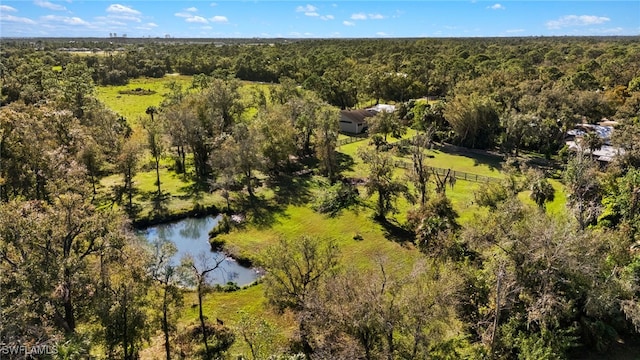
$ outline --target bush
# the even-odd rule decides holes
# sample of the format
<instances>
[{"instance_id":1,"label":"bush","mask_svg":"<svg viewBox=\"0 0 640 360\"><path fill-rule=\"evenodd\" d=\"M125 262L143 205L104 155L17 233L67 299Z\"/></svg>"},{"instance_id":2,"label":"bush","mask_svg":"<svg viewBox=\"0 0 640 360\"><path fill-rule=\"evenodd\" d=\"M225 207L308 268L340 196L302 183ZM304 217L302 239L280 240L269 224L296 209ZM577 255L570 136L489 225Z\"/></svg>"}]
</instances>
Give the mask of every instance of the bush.
<instances>
[{"instance_id":1,"label":"bush","mask_svg":"<svg viewBox=\"0 0 640 360\"><path fill-rule=\"evenodd\" d=\"M230 216L226 214L223 214L222 217L218 223L209 233L210 242L211 242L213 247L213 241L217 236L221 234L225 234L229 233L232 227L232 221Z\"/></svg>"},{"instance_id":2,"label":"bush","mask_svg":"<svg viewBox=\"0 0 640 360\"><path fill-rule=\"evenodd\" d=\"M320 213L327 214L331 216L336 216L341 210L349 207L358 204L359 200L359 193L356 187L352 184L342 182L344 183L339 183L330 187L321 194L318 201L314 206L315 210Z\"/></svg>"}]
</instances>

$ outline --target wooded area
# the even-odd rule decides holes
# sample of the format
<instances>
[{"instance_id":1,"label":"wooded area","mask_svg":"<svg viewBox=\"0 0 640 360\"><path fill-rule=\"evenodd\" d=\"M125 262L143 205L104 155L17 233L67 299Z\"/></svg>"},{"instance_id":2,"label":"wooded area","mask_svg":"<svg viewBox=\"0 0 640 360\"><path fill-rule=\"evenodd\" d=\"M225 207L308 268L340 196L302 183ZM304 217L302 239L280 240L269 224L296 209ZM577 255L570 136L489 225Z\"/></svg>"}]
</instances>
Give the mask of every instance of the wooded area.
<instances>
[{"instance_id":1,"label":"wooded area","mask_svg":"<svg viewBox=\"0 0 640 360\"><path fill-rule=\"evenodd\" d=\"M171 358L384 359L452 358L541 359L576 358L592 354L625 354L640 348L640 210L637 197L640 186L640 42L637 37L563 38L326 40L218 43L76 39L72 46L90 51L69 51L69 40L2 40L0 51L0 341L9 346L51 344L57 351L48 358ZM257 284L229 295L238 299L253 290L265 304L233 309L232 322L215 317L209 300L222 295L202 280L220 264L212 259L186 258L178 265L166 260L176 253L171 243L148 243L134 234L133 228L205 212L226 214L210 236L228 252L262 267L266 274ZM162 81L162 100L127 118L101 101L97 90L126 85L144 76ZM395 104L395 112L382 111L369 118L367 139L353 142L339 132L340 110L365 108L380 103ZM609 145L621 150L611 162L599 163L593 154L606 141L590 132L577 139L578 152L565 145L568 130L605 120L616 122ZM444 154L497 169L494 175L430 162ZM142 104L155 90L131 88L117 96L137 96ZM313 213L320 220L306 228L296 223L299 215ZM545 208L560 197L567 202L558 213Z\"/></svg>"}]
</instances>

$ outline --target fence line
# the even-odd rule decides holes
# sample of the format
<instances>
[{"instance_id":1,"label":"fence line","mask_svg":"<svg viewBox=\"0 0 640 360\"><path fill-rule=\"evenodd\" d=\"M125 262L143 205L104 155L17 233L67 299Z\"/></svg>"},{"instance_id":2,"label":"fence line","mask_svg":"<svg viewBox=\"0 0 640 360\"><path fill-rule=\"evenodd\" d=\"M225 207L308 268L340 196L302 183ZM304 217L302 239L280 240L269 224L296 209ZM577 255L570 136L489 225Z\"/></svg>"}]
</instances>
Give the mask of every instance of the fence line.
<instances>
[{"instance_id":1,"label":"fence line","mask_svg":"<svg viewBox=\"0 0 640 360\"><path fill-rule=\"evenodd\" d=\"M429 171L437 173L439 175L446 175L448 171L455 179L482 183L497 182L501 180L498 178L476 174L436 167L426 166ZM337 141L337 147L356 142L366 140L368 137L355 137L349 136L349 137L341 139ZM396 146L412 146L419 134L408 139L403 139L390 143ZM413 166L412 162L402 160L398 160L395 164L396 166L406 170L411 170Z\"/></svg>"},{"instance_id":2,"label":"fence line","mask_svg":"<svg viewBox=\"0 0 640 360\"><path fill-rule=\"evenodd\" d=\"M337 147L341 147L340 146L352 143L365 140L368 138L366 137L357 137L349 136L349 137L337 140L336 145Z\"/></svg>"},{"instance_id":3,"label":"fence line","mask_svg":"<svg viewBox=\"0 0 640 360\"><path fill-rule=\"evenodd\" d=\"M498 178L492 177L460 171L449 169L428 166L424 166L431 172L434 172L439 175L446 175L449 171L451 177L452 175L455 179L482 183L497 182L501 180ZM394 164L398 167L407 170L411 170L413 166L413 163L408 161L399 160Z\"/></svg>"}]
</instances>

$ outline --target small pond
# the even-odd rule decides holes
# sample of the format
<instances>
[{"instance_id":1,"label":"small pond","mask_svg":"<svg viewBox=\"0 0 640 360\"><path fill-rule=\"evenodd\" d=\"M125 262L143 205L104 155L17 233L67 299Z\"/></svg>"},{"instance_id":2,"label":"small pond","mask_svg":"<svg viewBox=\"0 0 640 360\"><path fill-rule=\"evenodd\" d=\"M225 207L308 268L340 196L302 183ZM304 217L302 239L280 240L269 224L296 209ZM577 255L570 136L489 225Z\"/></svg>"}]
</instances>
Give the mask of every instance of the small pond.
<instances>
[{"instance_id":1,"label":"small pond","mask_svg":"<svg viewBox=\"0 0 640 360\"><path fill-rule=\"evenodd\" d=\"M220 252L213 252L209 243L209 232L220 220L221 216L207 216L209 217L188 218L175 222L153 226L147 228L139 231L139 234L146 238L149 242L159 239L172 241L176 246L177 252L174 258L175 264L179 264L181 258L185 255L190 254L196 259L201 253L211 253L206 256L211 256L215 259L225 257L219 269L208 274L208 283L213 285L218 284L224 285L229 282L234 282L239 286L243 286L251 283L257 279L258 275L255 269L244 267L239 264L233 259Z\"/></svg>"}]
</instances>

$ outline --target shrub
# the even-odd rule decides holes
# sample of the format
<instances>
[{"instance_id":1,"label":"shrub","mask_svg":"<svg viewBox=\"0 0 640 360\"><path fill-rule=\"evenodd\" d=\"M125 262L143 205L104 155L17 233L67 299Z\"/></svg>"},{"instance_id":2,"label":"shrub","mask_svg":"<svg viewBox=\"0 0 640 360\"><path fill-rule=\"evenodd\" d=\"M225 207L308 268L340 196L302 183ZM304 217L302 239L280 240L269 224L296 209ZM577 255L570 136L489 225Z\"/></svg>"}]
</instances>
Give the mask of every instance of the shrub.
<instances>
[{"instance_id":1,"label":"shrub","mask_svg":"<svg viewBox=\"0 0 640 360\"><path fill-rule=\"evenodd\" d=\"M336 216L341 210L349 207L358 204L359 200L359 193L356 187L349 183L342 182L328 188L320 195L318 200L314 207L317 212L330 215L331 216Z\"/></svg>"}]
</instances>

